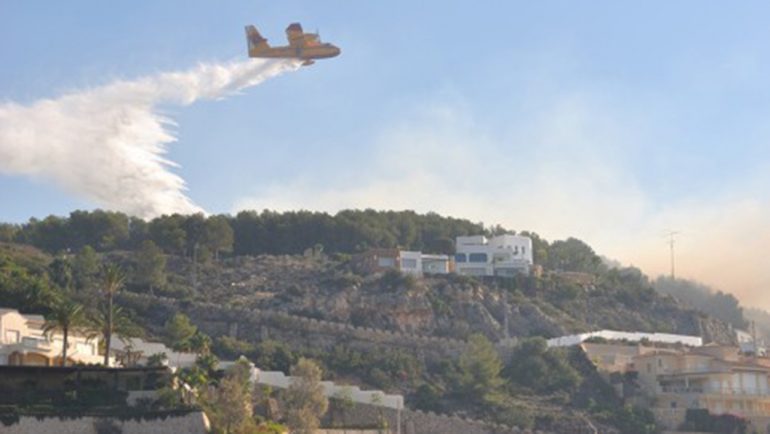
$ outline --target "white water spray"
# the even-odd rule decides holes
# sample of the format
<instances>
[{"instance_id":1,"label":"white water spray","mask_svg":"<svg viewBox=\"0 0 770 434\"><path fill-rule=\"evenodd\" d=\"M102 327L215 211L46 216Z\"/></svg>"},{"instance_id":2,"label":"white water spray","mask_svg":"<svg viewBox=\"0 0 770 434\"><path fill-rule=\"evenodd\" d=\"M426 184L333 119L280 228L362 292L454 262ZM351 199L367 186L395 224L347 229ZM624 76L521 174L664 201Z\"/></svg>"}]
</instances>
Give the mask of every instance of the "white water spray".
<instances>
[{"instance_id":1,"label":"white water spray","mask_svg":"<svg viewBox=\"0 0 770 434\"><path fill-rule=\"evenodd\" d=\"M202 211L185 193L185 181L169 169L177 165L165 158L168 144L177 139L167 127L175 125L172 120L156 111L159 104L189 105L200 99L218 99L300 66L293 60L249 60L221 64L204 64L188 71L163 73L130 81L117 81L100 87L69 93L55 99L43 99L26 106L13 103L0 104L0 173L46 179L105 208L145 218L172 213L190 213Z\"/></svg>"}]
</instances>

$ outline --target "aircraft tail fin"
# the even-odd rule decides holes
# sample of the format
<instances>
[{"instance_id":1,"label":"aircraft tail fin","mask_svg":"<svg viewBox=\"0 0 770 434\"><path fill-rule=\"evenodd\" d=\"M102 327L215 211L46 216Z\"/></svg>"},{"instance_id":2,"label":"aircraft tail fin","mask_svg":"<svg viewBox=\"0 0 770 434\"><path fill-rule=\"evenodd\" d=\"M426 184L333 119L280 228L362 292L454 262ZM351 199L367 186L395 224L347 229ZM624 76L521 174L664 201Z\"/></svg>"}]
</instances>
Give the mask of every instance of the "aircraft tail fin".
<instances>
[{"instance_id":1,"label":"aircraft tail fin","mask_svg":"<svg viewBox=\"0 0 770 434\"><path fill-rule=\"evenodd\" d=\"M269 48L267 41L258 31L255 26L251 25L245 26L245 28L248 45L248 49L250 54L255 51L261 50L262 49Z\"/></svg>"}]
</instances>

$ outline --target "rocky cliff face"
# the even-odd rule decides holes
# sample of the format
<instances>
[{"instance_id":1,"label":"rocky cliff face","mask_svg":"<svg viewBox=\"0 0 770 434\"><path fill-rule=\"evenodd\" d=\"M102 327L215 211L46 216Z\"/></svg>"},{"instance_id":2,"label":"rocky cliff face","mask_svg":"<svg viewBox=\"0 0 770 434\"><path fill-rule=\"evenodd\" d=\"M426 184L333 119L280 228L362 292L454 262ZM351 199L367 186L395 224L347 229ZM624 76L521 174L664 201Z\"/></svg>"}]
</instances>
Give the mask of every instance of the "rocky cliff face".
<instances>
[{"instance_id":1,"label":"rocky cliff face","mask_svg":"<svg viewBox=\"0 0 770 434\"><path fill-rule=\"evenodd\" d=\"M241 257L202 267L199 273L198 300L288 313L312 318L386 330L463 339L479 331L494 341L509 336L555 336L604 328L629 331L652 331L699 335L707 341L726 343L733 342L732 331L722 322L680 305L670 297L663 297L644 285L599 280L587 288L558 278L506 280L479 280L453 275L414 279L393 273L366 276L353 273L345 262L322 257L263 256L258 258Z\"/></svg>"}]
</instances>

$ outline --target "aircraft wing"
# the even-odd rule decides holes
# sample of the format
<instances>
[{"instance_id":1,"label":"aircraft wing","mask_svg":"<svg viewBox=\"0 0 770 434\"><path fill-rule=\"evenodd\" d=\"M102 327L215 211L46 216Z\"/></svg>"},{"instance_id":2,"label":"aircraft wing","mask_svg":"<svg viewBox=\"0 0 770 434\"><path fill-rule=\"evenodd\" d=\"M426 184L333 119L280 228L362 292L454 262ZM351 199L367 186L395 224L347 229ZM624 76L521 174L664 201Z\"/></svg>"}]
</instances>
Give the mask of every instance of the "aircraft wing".
<instances>
[{"instance_id":1,"label":"aircraft wing","mask_svg":"<svg viewBox=\"0 0 770 434\"><path fill-rule=\"evenodd\" d=\"M292 23L287 27L286 32L287 38L290 46L295 47L304 45L304 32L302 27L300 23Z\"/></svg>"}]
</instances>

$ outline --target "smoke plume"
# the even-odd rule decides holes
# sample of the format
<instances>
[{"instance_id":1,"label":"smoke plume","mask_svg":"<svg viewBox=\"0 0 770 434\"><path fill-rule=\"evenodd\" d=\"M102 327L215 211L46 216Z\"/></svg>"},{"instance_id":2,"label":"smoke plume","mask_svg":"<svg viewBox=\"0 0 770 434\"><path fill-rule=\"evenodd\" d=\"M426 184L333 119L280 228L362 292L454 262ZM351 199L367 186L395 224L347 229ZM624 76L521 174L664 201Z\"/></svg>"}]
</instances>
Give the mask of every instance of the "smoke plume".
<instances>
[{"instance_id":1,"label":"smoke plume","mask_svg":"<svg viewBox=\"0 0 770 434\"><path fill-rule=\"evenodd\" d=\"M185 193L185 181L169 169L177 166L165 157L168 145L177 139L168 128L175 125L172 120L158 112L158 105L189 105L200 99L218 99L290 70L298 69L299 63L289 60L265 61L252 59L221 64L204 64L187 71L162 73L130 81L119 80L103 86L69 93L54 99L42 99L28 105L12 103L0 104L0 173L46 179L105 208L145 218L171 213L189 213L203 211Z\"/></svg>"}]
</instances>

